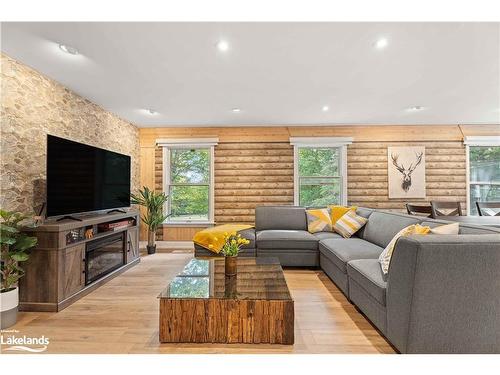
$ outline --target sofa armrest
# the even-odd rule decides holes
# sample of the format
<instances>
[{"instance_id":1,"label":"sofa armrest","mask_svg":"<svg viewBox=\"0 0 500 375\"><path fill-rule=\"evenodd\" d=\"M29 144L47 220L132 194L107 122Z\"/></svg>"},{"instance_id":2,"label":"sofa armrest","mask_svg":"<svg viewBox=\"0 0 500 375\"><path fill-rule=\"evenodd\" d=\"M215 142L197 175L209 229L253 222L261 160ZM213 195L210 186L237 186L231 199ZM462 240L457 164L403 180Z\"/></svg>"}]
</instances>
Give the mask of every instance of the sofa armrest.
<instances>
[{"instance_id":1,"label":"sofa armrest","mask_svg":"<svg viewBox=\"0 0 500 375\"><path fill-rule=\"evenodd\" d=\"M500 353L500 235L491 235L435 235L402 237L397 243L390 265L387 290L387 336L401 353Z\"/></svg>"}]
</instances>

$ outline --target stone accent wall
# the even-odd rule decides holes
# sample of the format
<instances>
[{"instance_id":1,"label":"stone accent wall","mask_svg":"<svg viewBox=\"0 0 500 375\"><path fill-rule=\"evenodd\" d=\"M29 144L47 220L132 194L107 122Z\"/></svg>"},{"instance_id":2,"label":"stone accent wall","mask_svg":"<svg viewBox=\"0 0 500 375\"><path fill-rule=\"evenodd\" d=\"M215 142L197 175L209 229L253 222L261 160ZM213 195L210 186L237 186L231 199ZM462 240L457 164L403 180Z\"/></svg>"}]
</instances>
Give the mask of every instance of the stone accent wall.
<instances>
[{"instance_id":1,"label":"stone accent wall","mask_svg":"<svg viewBox=\"0 0 500 375\"><path fill-rule=\"evenodd\" d=\"M16 210L29 214L37 211L45 199L46 135L50 134L132 156L132 190L139 188L139 151L138 128L128 122L121 119L86 99L81 97L53 80L42 75L29 67L3 54L1 58L1 182L0 208L11 210Z\"/></svg>"}]
</instances>

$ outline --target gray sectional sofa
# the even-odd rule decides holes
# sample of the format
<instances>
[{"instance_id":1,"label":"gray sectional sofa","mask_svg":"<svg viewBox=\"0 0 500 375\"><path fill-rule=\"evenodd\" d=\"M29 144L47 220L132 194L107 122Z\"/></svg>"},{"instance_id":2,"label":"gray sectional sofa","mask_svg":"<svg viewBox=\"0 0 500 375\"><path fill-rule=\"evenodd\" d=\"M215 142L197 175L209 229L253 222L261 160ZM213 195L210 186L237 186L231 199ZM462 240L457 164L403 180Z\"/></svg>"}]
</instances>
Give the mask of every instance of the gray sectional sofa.
<instances>
[{"instance_id":1,"label":"gray sectional sofa","mask_svg":"<svg viewBox=\"0 0 500 375\"><path fill-rule=\"evenodd\" d=\"M240 233L251 241L243 250L241 256L256 256L277 257L283 266L320 267L333 281L352 303L356 305L401 353L500 353L500 229L460 224L460 235L435 235L403 237L398 240L387 277L383 275L377 258L397 232L406 226L418 223L435 227L449 222L363 208L358 208L357 213L368 219L367 224L353 237L346 239L335 233L325 232L312 234L307 231L305 208L289 206L265 206L256 208L255 228ZM195 256L214 255L195 244Z\"/></svg>"}]
</instances>

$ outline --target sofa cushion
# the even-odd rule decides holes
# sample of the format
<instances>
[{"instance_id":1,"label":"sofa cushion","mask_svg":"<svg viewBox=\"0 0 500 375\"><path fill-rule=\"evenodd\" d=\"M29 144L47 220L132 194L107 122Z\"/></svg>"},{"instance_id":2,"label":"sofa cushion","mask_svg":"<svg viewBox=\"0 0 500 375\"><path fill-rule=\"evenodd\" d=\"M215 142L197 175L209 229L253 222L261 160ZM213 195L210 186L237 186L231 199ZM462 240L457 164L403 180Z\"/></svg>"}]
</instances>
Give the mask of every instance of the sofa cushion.
<instances>
[{"instance_id":1,"label":"sofa cushion","mask_svg":"<svg viewBox=\"0 0 500 375\"><path fill-rule=\"evenodd\" d=\"M493 227L481 226L469 224L459 223L459 234L496 234L500 233L500 228ZM430 226L428 227L434 228L438 226L444 225L452 223L451 221L432 219L434 220L427 220L422 222L421 225Z\"/></svg>"},{"instance_id":2,"label":"sofa cushion","mask_svg":"<svg viewBox=\"0 0 500 375\"><path fill-rule=\"evenodd\" d=\"M361 238L377 245L385 248L396 234L402 229L410 225L420 223L420 219L407 215L385 212L374 211L369 217Z\"/></svg>"},{"instance_id":3,"label":"sofa cushion","mask_svg":"<svg viewBox=\"0 0 500 375\"><path fill-rule=\"evenodd\" d=\"M446 224L434 227L435 228L430 229L430 233L433 234L451 234L458 235L459 233L459 223L452 223L450 224Z\"/></svg>"},{"instance_id":4,"label":"sofa cushion","mask_svg":"<svg viewBox=\"0 0 500 375\"><path fill-rule=\"evenodd\" d=\"M431 228L427 226L422 226L419 224L413 224L404 228L397 233L379 256L379 260L383 274L387 274L389 271L389 267L392 256L397 242L399 238L411 235L424 235L428 234Z\"/></svg>"},{"instance_id":5,"label":"sofa cushion","mask_svg":"<svg viewBox=\"0 0 500 375\"><path fill-rule=\"evenodd\" d=\"M307 228L310 233L327 232L332 231L332 223L330 215L330 208L319 208L317 209L307 209L306 212L307 224L308 228Z\"/></svg>"},{"instance_id":6,"label":"sofa cushion","mask_svg":"<svg viewBox=\"0 0 500 375\"><path fill-rule=\"evenodd\" d=\"M348 263L347 268L348 277L353 280L359 285L371 296L379 303L385 306L386 304L386 293L387 283L385 280L379 264L376 259L360 259L356 260L353 260Z\"/></svg>"},{"instance_id":7,"label":"sofa cushion","mask_svg":"<svg viewBox=\"0 0 500 375\"><path fill-rule=\"evenodd\" d=\"M256 239L257 247L263 249L283 249L290 250L294 249L317 250L318 246L318 239L312 234L304 230L263 230L257 232Z\"/></svg>"},{"instance_id":8,"label":"sofa cushion","mask_svg":"<svg viewBox=\"0 0 500 375\"><path fill-rule=\"evenodd\" d=\"M349 211L356 211L357 207L358 206L348 206L334 205L330 205L328 206L331 211L331 224L333 225L345 214Z\"/></svg>"},{"instance_id":9,"label":"sofa cushion","mask_svg":"<svg viewBox=\"0 0 500 375\"><path fill-rule=\"evenodd\" d=\"M343 238L342 236L337 233L331 232L317 232L319 233L314 233L314 235L318 240L322 240L332 238L339 239Z\"/></svg>"},{"instance_id":10,"label":"sofa cushion","mask_svg":"<svg viewBox=\"0 0 500 375\"><path fill-rule=\"evenodd\" d=\"M368 219L369 217L374 211L373 209L366 208L362 207L358 207L356 211L356 214L363 217ZM366 226L365 224L359 231L354 234L354 236L361 238L363 238L364 233Z\"/></svg>"},{"instance_id":11,"label":"sofa cushion","mask_svg":"<svg viewBox=\"0 0 500 375\"><path fill-rule=\"evenodd\" d=\"M332 239L321 240L319 244L319 249L322 254L329 259L339 268L345 273L347 272L347 262L358 259L376 259L378 265L378 258L383 250L381 247L359 238L339 239Z\"/></svg>"},{"instance_id":12,"label":"sofa cushion","mask_svg":"<svg viewBox=\"0 0 500 375\"><path fill-rule=\"evenodd\" d=\"M333 226L334 230L345 238L349 238L361 229L366 223L368 219L358 215L352 210L350 210L339 219Z\"/></svg>"},{"instance_id":13,"label":"sofa cushion","mask_svg":"<svg viewBox=\"0 0 500 375\"><path fill-rule=\"evenodd\" d=\"M431 229L437 227L444 225L450 224L451 223L446 221L440 220L429 219L421 222L421 225L424 226L429 226Z\"/></svg>"},{"instance_id":14,"label":"sofa cushion","mask_svg":"<svg viewBox=\"0 0 500 375\"><path fill-rule=\"evenodd\" d=\"M255 228L257 231L266 230L307 230L305 207L287 206L258 206L255 210Z\"/></svg>"}]
</instances>

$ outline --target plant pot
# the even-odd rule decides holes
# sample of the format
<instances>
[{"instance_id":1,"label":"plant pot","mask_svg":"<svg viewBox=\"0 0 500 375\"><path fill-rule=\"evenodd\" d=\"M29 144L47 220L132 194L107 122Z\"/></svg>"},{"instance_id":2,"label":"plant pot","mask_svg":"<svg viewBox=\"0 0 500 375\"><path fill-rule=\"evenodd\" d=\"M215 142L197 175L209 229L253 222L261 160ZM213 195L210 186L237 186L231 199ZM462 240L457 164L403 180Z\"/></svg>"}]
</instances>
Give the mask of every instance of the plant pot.
<instances>
[{"instance_id":1,"label":"plant pot","mask_svg":"<svg viewBox=\"0 0 500 375\"><path fill-rule=\"evenodd\" d=\"M225 259L225 275L229 277L234 276L236 276L237 272L237 256L226 256Z\"/></svg>"},{"instance_id":2,"label":"plant pot","mask_svg":"<svg viewBox=\"0 0 500 375\"><path fill-rule=\"evenodd\" d=\"M3 292L0 292L0 314L1 330L12 326L17 322L17 317L19 301L19 290L17 287L11 290Z\"/></svg>"},{"instance_id":3,"label":"plant pot","mask_svg":"<svg viewBox=\"0 0 500 375\"><path fill-rule=\"evenodd\" d=\"M151 245L153 246L147 245L147 253L151 255L151 254L155 254L156 250L156 245Z\"/></svg>"}]
</instances>

